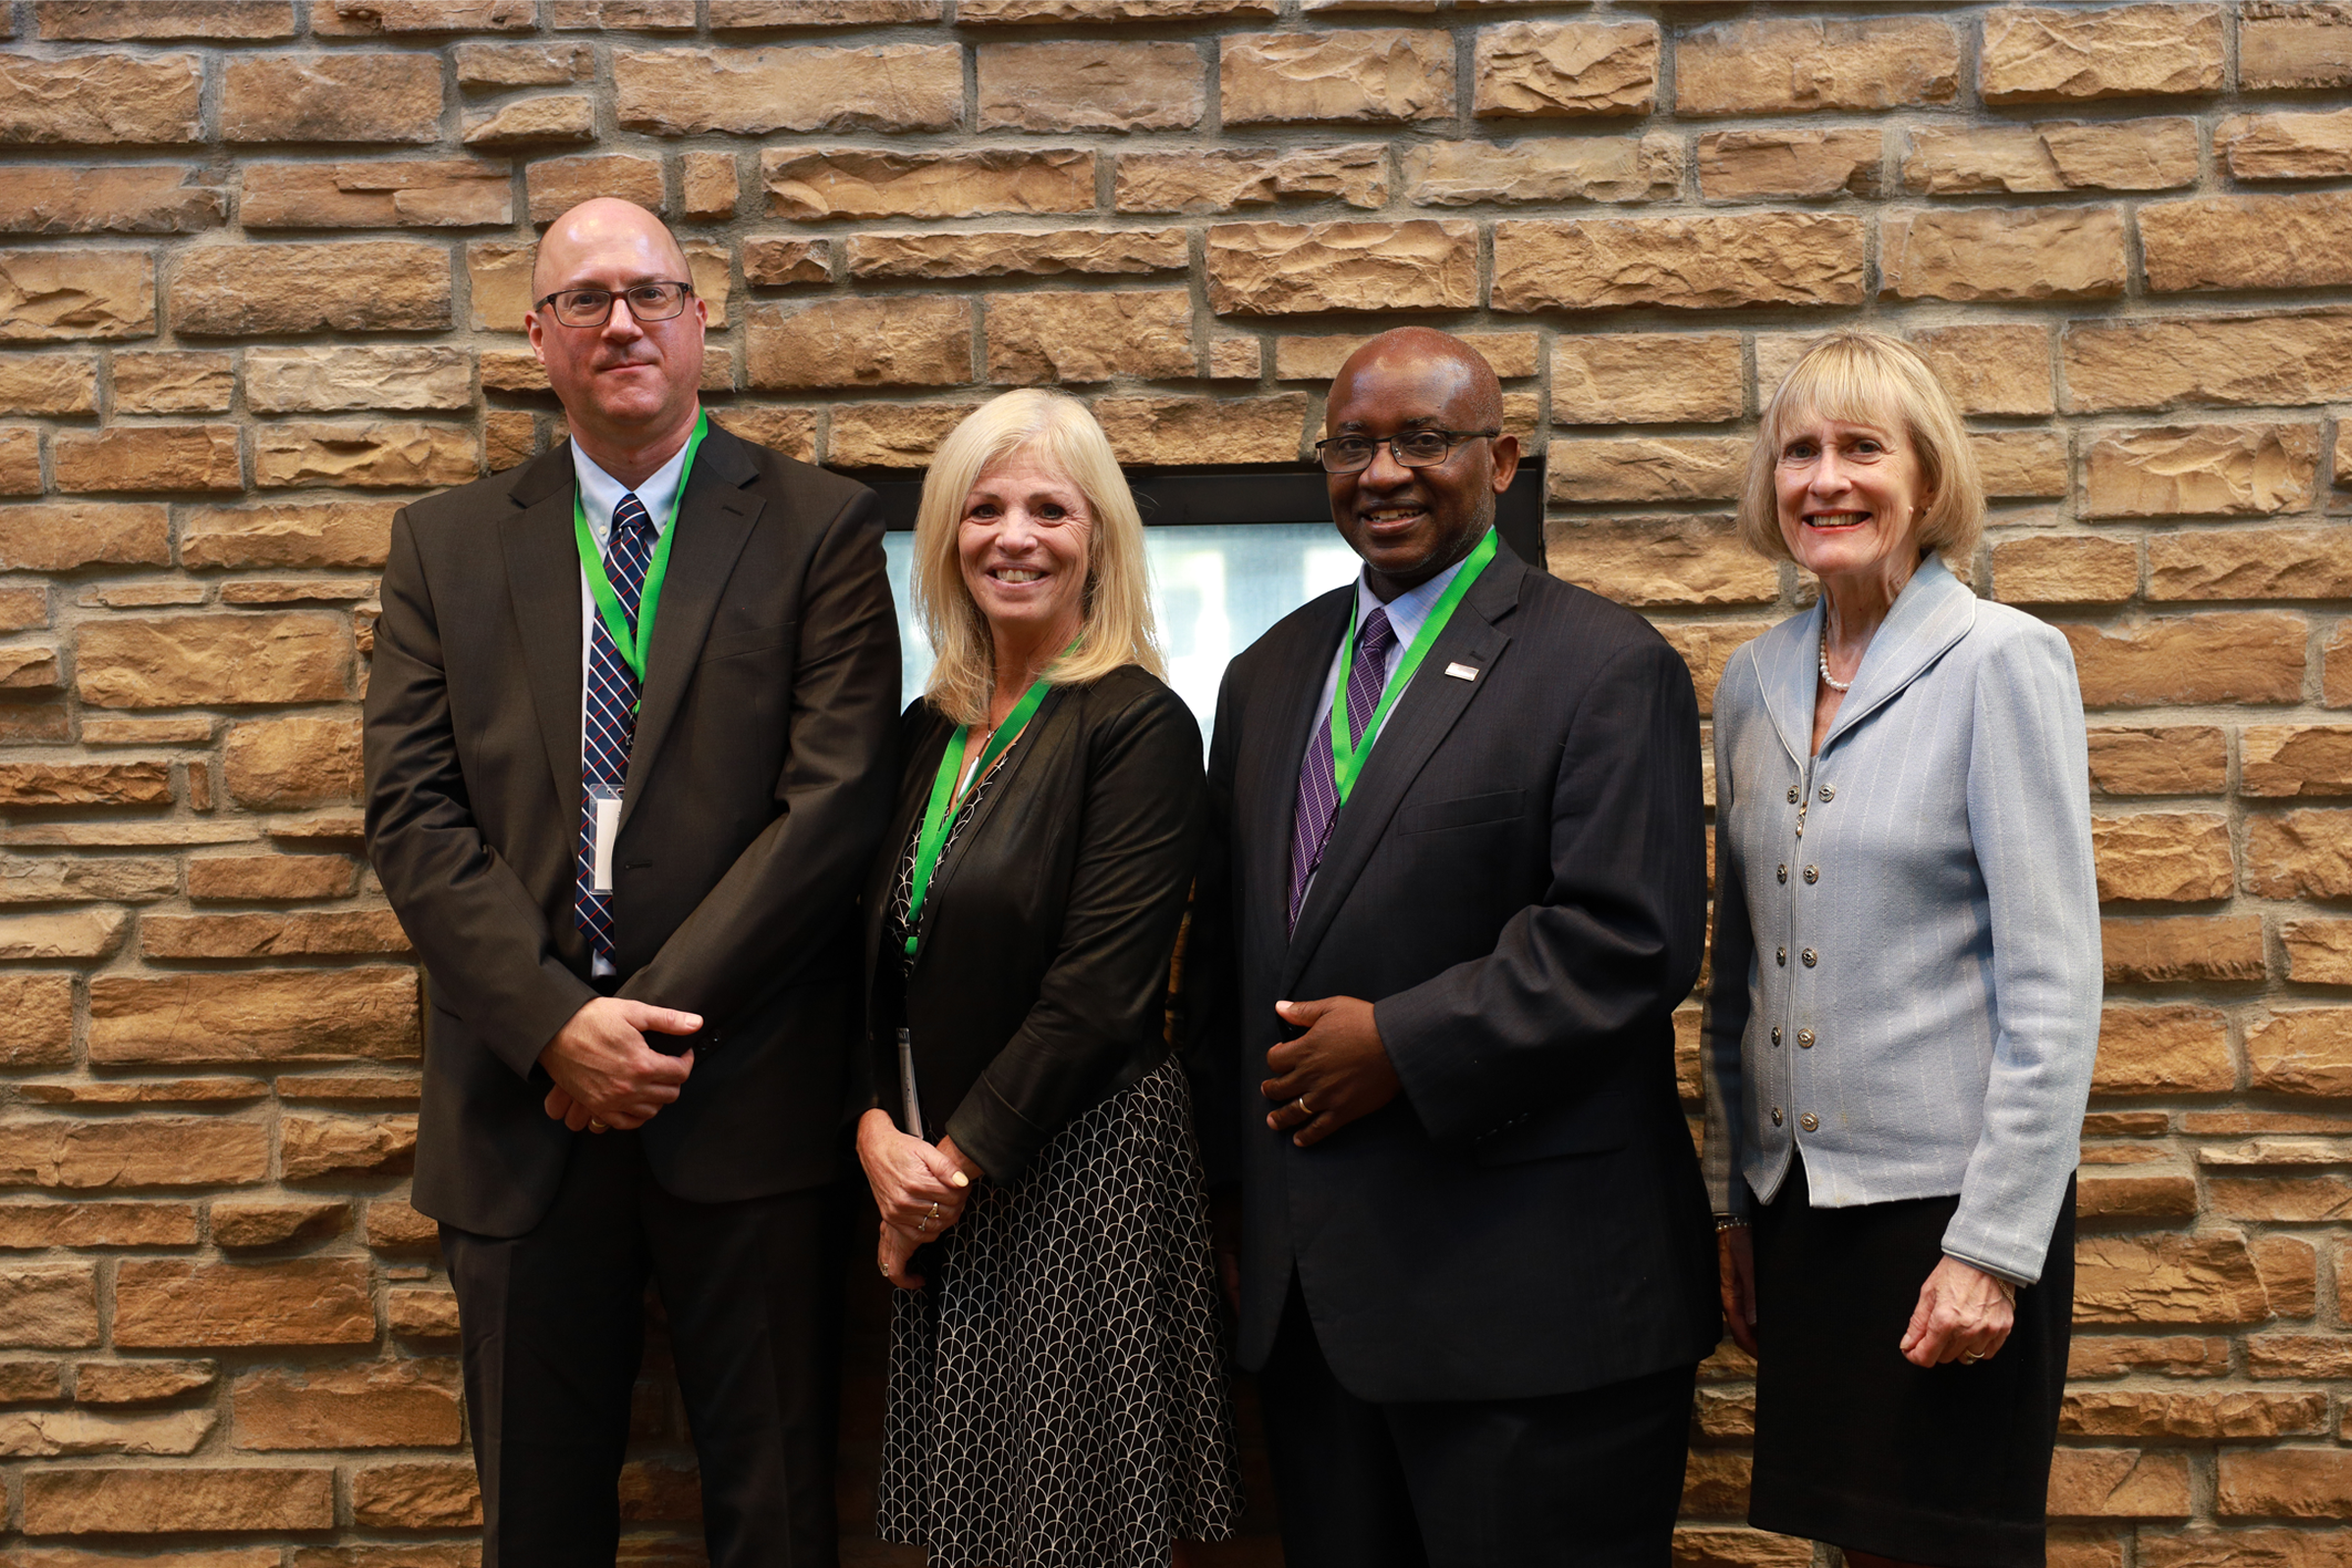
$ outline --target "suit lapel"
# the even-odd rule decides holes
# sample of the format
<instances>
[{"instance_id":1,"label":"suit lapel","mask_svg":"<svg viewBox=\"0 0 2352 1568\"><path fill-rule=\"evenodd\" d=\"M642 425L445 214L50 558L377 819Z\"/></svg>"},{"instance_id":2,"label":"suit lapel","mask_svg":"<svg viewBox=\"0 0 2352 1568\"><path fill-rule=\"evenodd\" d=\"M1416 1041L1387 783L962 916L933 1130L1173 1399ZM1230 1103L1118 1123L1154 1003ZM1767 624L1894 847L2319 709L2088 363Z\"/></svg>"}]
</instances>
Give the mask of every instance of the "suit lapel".
<instances>
[{"instance_id":1,"label":"suit lapel","mask_svg":"<svg viewBox=\"0 0 2352 1568\"><path fill-rule=\"evenodd\" d=\"M738 440L714 423L699 451L675 524L666 578L658 603L624 794L622 824L626 825L642 794L642 784L677 713L725 587L764 502L743 490L757 471Z\"/></svg>"},{"instance_id":2,"label":"suit lapel","mask_svg":"<svg viewBox=\"0 0 2352 1568\"><path fill-rule=\"evenodd\" d=\"M1951 574L1939 557L1931 553L1909 580L1866 650L1861 667L1821 747L1824 754L1845 733L1900 693L1973 628L1977 603L1974 593Z\"/></svg>"},{"instance_id":3,"label":"suit lapel","mask_svg":"<svg viewBox=\"0 0 2352 1568\"><path fill-rule=\"evenodd\" d=\"M500 533L513 612L519 628L528 683L558 800L568 803L566 822L578 814L581 781L582 634L580 563L574 536L573 504L576 484L568 443L540 457L508 492L519 510L508 517Z\"/></svg>"},{"instance_id":4,"label":"suit lapel","mask_svg":"<svg viewBox=\"0 0 2352 1568\"><path fill-rule=\"evenodd\" d=\"M1809 610L1773 628L1758 641L1755 663L1768 715L1792 762L1801 772L1811 752L1822 604L1819 599Z\"/></svg>"},{"instance_id":5,"label":"suit lapel","mask_svg":"<svg viewBox=\"0 0 2352 1568\"><path fill-rule=\"evenodd\" d=\"M1243 779L1237 780L1236 801L1248 802L1249 818L1243 839L1248 855L1240 886L1250 889L1272 889L1270 929L1278 947L1284 935L1292 832L1300 774L1321 686L1346 627L1356 588L1352 583L1312 605L1296 656L1278 661L1278 683L1268 695L1266 725L1254 731L1242 755Z\"/></svg>"},{"instance_id":6,"label":"suit lapel","mask_svg":"<svg viewBox=\"0 0 2352 1568\"><path fill-rule=\"evenodd\" d=\"M1280 994L1288 994L1379 842L1406 793L1453 726L1485 684L1511 639L1496 624L1516 605L1526 565L1498 557L1471 588L1391 710L1345 807L1341 810L1285 958ZM1469 681L1446 676L1445 669L1456 662L1479 672Z\"/></svg>"}]
</instances>

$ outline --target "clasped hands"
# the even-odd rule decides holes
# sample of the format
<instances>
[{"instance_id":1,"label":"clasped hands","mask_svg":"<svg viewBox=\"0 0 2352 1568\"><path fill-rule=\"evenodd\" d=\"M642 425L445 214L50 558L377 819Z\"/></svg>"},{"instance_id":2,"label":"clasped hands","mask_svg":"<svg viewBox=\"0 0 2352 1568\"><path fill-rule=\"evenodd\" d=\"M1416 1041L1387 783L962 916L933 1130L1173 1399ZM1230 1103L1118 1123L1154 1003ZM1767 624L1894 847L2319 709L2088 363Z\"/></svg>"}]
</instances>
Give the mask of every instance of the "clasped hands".
<instances>
[{"instance_id":1,"label":"clasped hands","mask_svg":"<svg viewBox=\"0 0 2352 1568\"><path fill-rule=\"evenodd\" d=\"M555 1083L543 1101L547 1116L562 1121L571 1131L638 1128L677 1097L695 1063L692 1050L673 1056L651 1048L644 1039L647 1032L691 1036L703 1027L700 1016L619 997L597 997L583 1005L542 1051L537 1060Z\"/></svg>"},{"instance_id":2,"label":"clasped hands","mask_svg":"<svg viewBox=\"0 0 2352 1568\"><path fill-rule=\"evenodd\" d=\"M899 1289L915 1289L925 1282L907 1268L914 1252L926 1243L936 1239L960 1219L982 1169L957 1148L952 1138L943 1138L937 1146L900 1131L886 1110L871 1108L863 1115L857 1129L857 1150L881 1215L877 1259L880 1271Z\"/></svg>"},{"instance_id":3,"label":"clasped hands","mask_svg":"<svg viewBox=\"0 0 2352 1568\"><path fill-rule=\"evenodd\" d=\"M1955 1361L1973 1365L1999 1352L2014 1326L2014 1289L1998 1277L1949 1256L1941 1259L1924 1283L1898 1349L1907 1360L1924 1369ZM1742 1225L1717 1231L1722 1304L1735 1343L1752 1355L1758 1355L1753 1240L1749 1227Z\"/></svg>"}]
</instances>

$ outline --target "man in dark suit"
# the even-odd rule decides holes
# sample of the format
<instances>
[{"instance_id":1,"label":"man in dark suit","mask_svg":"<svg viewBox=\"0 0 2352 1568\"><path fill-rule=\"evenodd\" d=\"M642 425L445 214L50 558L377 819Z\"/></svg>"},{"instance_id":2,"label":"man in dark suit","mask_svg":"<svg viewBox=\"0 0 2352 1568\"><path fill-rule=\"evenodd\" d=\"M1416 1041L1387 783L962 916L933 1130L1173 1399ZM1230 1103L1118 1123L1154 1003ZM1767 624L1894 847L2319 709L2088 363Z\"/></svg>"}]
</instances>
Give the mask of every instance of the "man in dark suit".
<instances>
[{"instance_id":1,"label":"man in dark suit","mask_svg":"<svg viewBox=\"0 0 2352 1568\"><path fill-rule=\"evenodd\" d=\"M832 1456L845 1072L856 1032L854 903L896 779L888 757L901 674L873 494L710 426L698 402L705 315L676 243L654 216L626 202L596 199L558 218L539 246L528 331L571 424L573 440L532 463L407 508L394 522L366 711L367 829L378 876L428 972L430 997L415 1204L438 1220L461 1316L469 1406L492 1568L612 1562L645 1281L659 1288L700 1467L705 1535L714 1566L834 1562Z\"/></svg>"},{"instance_id":2,"label":"man in dark suit","mask_svg":"<svg viewBox=\"0 0 2352 1568\"><path fill-rule=\"evenodd\" d=\"M1299 609L1231 664L1220 695L1208 772L1217 834L1197 899L1196 970L1205 970L1192 1054L1211 1180L1240 1177L1239 1356L1260 1383L1290 1568L1668 1562L1696 1368L1720 1334L1708 1205L1676 1090L1670 1013L1699 972L1706 899L1698 715L1689 674L1663 640L1632 613L1492 550L1490 521L1519 462L1492 368L1457 338L1409 327L1376 337L1348 360L1330 390L1322 454L1336 526L1365 563L1360 582Z\"/></svg>"}]
</instances>

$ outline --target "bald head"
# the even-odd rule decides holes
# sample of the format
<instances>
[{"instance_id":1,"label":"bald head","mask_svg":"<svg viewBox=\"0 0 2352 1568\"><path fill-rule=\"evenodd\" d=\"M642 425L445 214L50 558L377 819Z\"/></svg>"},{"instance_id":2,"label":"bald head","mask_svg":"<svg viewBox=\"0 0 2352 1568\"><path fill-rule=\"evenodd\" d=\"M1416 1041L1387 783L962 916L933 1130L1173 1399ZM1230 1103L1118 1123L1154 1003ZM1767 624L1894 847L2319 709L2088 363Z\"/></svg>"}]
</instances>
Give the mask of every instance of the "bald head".
<instances>
[{"instance_id":1,"label":"bald head","mask_svg":"<svg viewBox=\"0 0 2352 1568\"><path fill-rule=\"evenodd\" d=\"M674 237L657 216L633 202L614 197L595 197L569 208L550 225L537 247L532 277L532 296L535 300L561 288L583 286L573 276L586 258L616 249L641 252L664 275L684 280L689 277L687 260Z\"/></svg>"},{"instance_id":2,"label":"bald head","mask_svg":"<svg viewBox=\"0 0 2352 1568\"><path fill-rule=\"evenodd\" d=\"M1328 406L1339 407L1358 376L1375 368L1426 383L1435 400L1449 404L1476 428L1499 427L1502 418L1502 394L1497 375L1483 355L1455 336L1427 326L1406 326L1388 330L1368 341L1349 357L1333 381Z\"/></svg>"}]
</instances>

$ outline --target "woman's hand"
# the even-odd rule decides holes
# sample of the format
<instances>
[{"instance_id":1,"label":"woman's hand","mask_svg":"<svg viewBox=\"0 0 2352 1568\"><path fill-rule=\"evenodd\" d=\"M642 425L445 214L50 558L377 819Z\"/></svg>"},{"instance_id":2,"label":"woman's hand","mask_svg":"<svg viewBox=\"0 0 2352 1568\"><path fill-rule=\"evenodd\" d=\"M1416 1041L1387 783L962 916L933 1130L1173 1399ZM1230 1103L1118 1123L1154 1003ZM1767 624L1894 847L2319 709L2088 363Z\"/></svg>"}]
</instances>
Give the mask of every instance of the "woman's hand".
<instances>
[{"instance_id":1,"label":"woman's hand","mask_svg":"<svg viewBox=\"0 0 2352 1568\"><path fill-rule=\"evenodd\" d=\"M908 1266L914 1254L923 1244L923 1238L909 1235L885 1222L878 1227L879 1237L877 1260L880 1270L893 1286L900 1289L919 1289L925 1283L924 1277L912 1273Z\"/></svg>"},{"instance_id":2,"label":"woman's hand","mask_svg":"<svg viewBox=\"0 0 2352 1568\"><path fill-rule=\"evenodd\" d=\"M900 1132L886 1111L874 1107L864 1114L858 1126L857 1148L884 1225L906 1233L917 1245L936 1237L959 1218L970 1194L972 1177L966 1170L978 1171L953 1150L951 1143L935 1148L925 1141Z\"/></svg>"},{"instance_id":3,"label":"woman's hand","mask_svg":"<svg viewBox=\"0 0 2352 1568\"><path fill-rule=\"evenodd\" d=\"M1718 1229L1717 1238L1721 1303L1732 1338L1737 1345L1753 1357L1759 1354L1756 1326L1755 1271L1752 1229L1746 1224Z\"/></svg>"},{"instance_id":4,"label":"woman's hand","mask_svg":"<svg viewBox=\"0 0 2352 1568\"><path fill-rule=\"evenodd\" d=\"M1923 1369L1953 1361L1974 1363L1999 1352L2014 1324L2014 1290L1995 1276L1951 1257L1944 1257L1923 1285L1918 1303L1899 1347L1905 1358Z\"/></svg>"}]
</instances>

